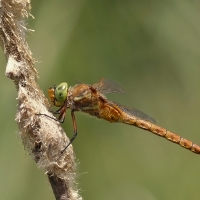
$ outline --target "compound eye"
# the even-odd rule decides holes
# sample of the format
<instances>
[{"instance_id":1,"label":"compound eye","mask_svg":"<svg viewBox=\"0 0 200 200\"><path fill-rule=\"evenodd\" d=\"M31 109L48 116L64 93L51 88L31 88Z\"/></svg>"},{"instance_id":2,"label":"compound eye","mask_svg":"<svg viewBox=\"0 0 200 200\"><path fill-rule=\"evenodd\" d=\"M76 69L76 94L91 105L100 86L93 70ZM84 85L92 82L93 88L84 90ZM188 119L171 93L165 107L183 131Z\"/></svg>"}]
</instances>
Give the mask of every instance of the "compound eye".
<instances>
[{"instance_id":1,"label":"compound eye","mask_svg":"<svg viewBox=\"0 0 200 200\"><path fill-rule=\"evenodd\" d=\"M68 92L68 84L66 82L62 82L64 83L61 83L55 87L55 96L56 100L60 102L64 102L66 100Z\"/></svg>"}]
</instances>

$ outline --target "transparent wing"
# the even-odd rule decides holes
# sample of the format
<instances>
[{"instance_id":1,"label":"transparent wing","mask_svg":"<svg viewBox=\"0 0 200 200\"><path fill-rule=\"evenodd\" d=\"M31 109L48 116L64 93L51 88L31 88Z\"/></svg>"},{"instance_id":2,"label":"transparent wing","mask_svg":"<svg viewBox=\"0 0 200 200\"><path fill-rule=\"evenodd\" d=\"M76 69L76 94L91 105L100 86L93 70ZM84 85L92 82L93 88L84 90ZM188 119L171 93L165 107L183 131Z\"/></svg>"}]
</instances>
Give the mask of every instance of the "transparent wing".
<instances>
[{"instance_id":1,"label":"transparent wing","mask_svg":"<svg viewBox=\"0 0 200 200\"><path fill-rule=\"evenodd\" d=\"M134 116L140 119L148 121L152 123L156 124L156 120L143 112L139 110L125 107L126 106L121 105L118 103L110 101L107 102L110 104L114 104L112 105L117 106L117 108L122 110L124 112L131 116Z\"/></svg>"},{"instance_id":2,"label":"transparent wing","mask_svg":"<svg viewBox=\"0 0 200 200\"><path fill-rule=\"evenodd\" d=\"M92 85L92 87L99 91L100 92L105 93L103 94L112 93L125 93L125 92L120 85L119 86L116 82L102 78L99 82Z\"/></svg>"}]
</instances>

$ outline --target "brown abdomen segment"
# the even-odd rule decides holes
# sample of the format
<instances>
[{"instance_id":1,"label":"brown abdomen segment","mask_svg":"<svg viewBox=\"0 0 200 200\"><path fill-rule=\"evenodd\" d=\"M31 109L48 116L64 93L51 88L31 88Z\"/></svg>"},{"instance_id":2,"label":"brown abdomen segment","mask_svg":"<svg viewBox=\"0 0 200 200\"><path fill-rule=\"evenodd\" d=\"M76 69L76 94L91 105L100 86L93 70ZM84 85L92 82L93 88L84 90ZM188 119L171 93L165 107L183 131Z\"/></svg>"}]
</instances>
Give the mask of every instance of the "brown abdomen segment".
<instances>
[{"instance_id":1,"label":"brown abdomen segment","mask_svg":"<svg viewBox=\"0 0 200 200\"><path fill-rule=\"evenodd\" d=\"M196 144L195 144L191 141L184 138L174 133L167 130L166 129L156 125L151 122L144 120L128 114L127 113L123 113L122 120L123 118L123 123L129 124L151 132L159 136L163 137L172 142L180 145L180 146L185 148L195 153L200 154L200 146Z\"/></svg>"}]
</instances>

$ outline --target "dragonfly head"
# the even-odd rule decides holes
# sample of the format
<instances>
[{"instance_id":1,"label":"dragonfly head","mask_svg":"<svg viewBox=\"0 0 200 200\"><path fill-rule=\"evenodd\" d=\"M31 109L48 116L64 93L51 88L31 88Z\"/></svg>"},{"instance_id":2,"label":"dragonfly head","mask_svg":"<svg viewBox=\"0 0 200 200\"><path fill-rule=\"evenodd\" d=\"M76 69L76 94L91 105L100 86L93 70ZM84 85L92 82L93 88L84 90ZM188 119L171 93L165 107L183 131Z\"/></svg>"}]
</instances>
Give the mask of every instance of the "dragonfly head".
<instances>
[{"instance_id":1,"label":"dragonfly head","mask_svg":"<svg viewBox=\"0 0 200 200\"><path fill-rule=\"evenodd\" d=\"M49 88L48 92L50 100L51 100L51 102L54 106L61 107L64 103L67 97L68 93L68 84L65 82L64 82L60 83L60 84L53 87Z\"/></svg>"}]
</instances>

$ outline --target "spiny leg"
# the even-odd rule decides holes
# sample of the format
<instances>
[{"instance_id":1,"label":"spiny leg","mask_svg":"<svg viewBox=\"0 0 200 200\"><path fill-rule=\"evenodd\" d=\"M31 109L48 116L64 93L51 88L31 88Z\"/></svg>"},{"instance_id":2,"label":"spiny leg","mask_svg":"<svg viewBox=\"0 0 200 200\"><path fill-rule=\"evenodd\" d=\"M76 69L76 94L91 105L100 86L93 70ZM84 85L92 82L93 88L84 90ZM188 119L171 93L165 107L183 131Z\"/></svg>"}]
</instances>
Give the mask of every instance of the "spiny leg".
<instances>
[{"instance_id":1,"label":"spiny leg","mask_svg":"<svg viewBox=\"0 0 200 200\"><path fill-rule=\"evenodd\" d=\"M46 114L38 113L34 114L36 115L45 116L56 121L60 122L59 119L55 118L57 117L52 117Z\"/></svg>"},{"instance_id":2,"label":"spiny leg","mask_svg":"<svg viewBox=\"0 0 200 200\"><path fill-rule=\"evenodd\" d=\"M60 114L58 118L59 119L50 116L46 114L38 113L34 115L42 115L54 120L59 122L62 123L64 122L66 113L66 106L65 105L63 106L56 111L50 111L51 113L56 114Z\"/></svg>"},{"instance_id":3,"label":"spiny leg","mask_svg":"<svg viewBox=\"0 0 200 200\"><path fill-rule=\"evenodd\" d=\"M62 109L63 109L63 106L61 107L57 110L55 111L49 110L51 113L56 114L60 114Z\"/></svg>"},{"instance_id":4,"label":"spiny leg","mask_svg":"<svg viewBox=\"0 0 200 200\"><path fill-rule=\"evenodd\" d=\"M60 114L58 117L59 122L62 123L64 122L66 114L66 109L68 108L64 105L61 109L58 110Z\"/></svg>"},{"instance_id":5,"label":"spiny leg","mask_svg":"<svg viewBox=\"0 0 200 200\"><path fill-rule=\"evenodd\" d=\"M57 160L62 156L63 152L67 149L70 144L72 144L72 143L75 139L77 136L77 128L76 121L75 117L74 112L72 109L71 114L73 124L74 134L72 138L71 137L70 141L65 148L61 151L61 155L57 158Z\"/></svg>"}]
</instances>

